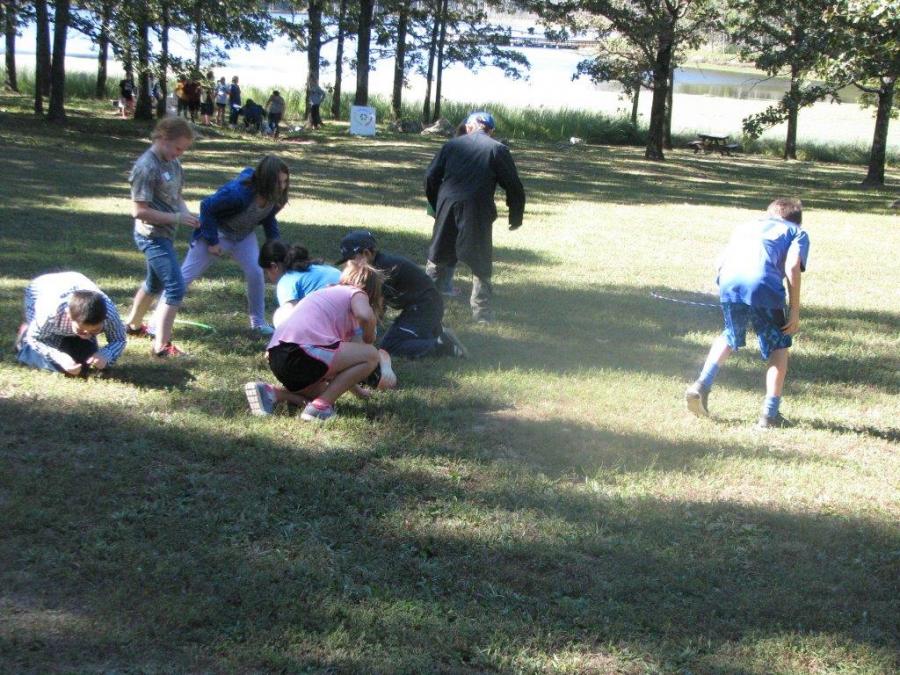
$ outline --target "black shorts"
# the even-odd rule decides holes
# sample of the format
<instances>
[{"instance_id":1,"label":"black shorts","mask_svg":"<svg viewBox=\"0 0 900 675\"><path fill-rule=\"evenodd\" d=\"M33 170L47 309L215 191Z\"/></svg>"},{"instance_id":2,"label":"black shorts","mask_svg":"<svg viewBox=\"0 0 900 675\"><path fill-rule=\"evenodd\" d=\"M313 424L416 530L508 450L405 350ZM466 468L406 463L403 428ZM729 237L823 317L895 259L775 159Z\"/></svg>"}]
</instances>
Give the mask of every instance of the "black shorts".
<instances>
[{"instance_id":1,"label":"black shorts","mask_svg":"<svg viewBox=\"0 0 900 675\"><path fill-rule=\"evenodd\" d=\"M319 381L324 377L328 370L328 364L307 354L299 345L292 343L281 343L268 350L268 360L270 368L277 379L291 392L298 392ZM327 347L331 349L337 349L340 343L335 343Z\"/></svg>"},{"instance_id":2,"label":"black shorts","mask_svg":"<svg viewBox=\"0 0 900 675\"><path fill-rule=\"evenodd\" d=\"M213 103L211 102L205 103L201 102L200 106L200 110L201 114L209 115L213 113Z\"/></svg>"}]
</instances>

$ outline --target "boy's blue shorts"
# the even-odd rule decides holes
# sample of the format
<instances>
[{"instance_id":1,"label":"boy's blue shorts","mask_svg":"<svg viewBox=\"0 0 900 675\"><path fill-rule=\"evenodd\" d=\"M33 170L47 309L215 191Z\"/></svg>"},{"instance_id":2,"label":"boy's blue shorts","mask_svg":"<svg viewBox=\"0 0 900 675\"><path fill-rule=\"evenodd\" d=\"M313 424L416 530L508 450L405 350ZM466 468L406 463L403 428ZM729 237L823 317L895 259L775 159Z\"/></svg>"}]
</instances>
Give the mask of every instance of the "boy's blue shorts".
<instances>
[{"instance_id":1,"label":"boy's blue shorts","mask_svg":"<svg viewBox=\"0 0 900 675\"><path fill-rule=\"evenodd\" d=\"M756 333L762 358L766 361L772 352L778 349L789 348L792 344L792 337L783 333L782 329L786 322L784 310L767 308L755 307L741 303L721 302L724 321L724 328L723 333L730 348L735 351L746 345L746 337L747 325L751 320Z\"/></svg>"}]
</instances>

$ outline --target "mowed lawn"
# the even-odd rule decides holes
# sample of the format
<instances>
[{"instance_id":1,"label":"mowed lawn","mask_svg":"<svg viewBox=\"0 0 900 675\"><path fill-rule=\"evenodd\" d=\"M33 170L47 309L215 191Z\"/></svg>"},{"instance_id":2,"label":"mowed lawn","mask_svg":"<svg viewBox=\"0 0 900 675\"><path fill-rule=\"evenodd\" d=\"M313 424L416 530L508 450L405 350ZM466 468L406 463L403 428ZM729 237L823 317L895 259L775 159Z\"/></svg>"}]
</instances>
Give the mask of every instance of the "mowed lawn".
<instances>
[{"instance_id":1,"label":"mowed lawn","mask_svg":"<svg viewBox=\"0 0 900 675\"><path fill-rule=\"evenodd\" d=\"M503 204L495 230L497 324L474 325L464 302L450 301L446 318L473 352L470 360L397 361L400 389L364 402L342 398L333 424L308 425L286 410L263 420L249 415L241 387L248 380L269 379L261 341L248 331L242 277L235 263L222 261L191 288L180 318L215 327L177 326L176 339L193 358L163 363L150 357L148 342L134 340L109 376L82 382L19 368L10 349L27 280L50 269L77 269L97 281L125 312L145 266L132 241L127 173L147 144L146 130L77 110L64 130L32 121L25 99L0 96L0 428L0 672L465 672L894 673L900 666L900 394L900 221L888 194L857 190L865 168L671 153L666 163L646 163L640 149L515 143L512 147L529 199L523 229L507 232ZM334 124L305 143L276 143L228 134L205 137L183 158L191 207L241 168L274 151L292 168L291 201L280 217L284 237L332 261L345 230L370 227L385 248L424 263L432 221L426 214L421 177L439 141L391 134L359 140ZM767 433L753 430L763 393L763 366L753 348L731 359L712 390L710 420L689 417L682 398L720 324L717 309L656 298L715 302L713 262L735 223L758 214L775 195L802 197L812 248L802 287L801 333L796 340L782 410L797 426ZM468 292L471 276L462 268L459 284Z\"/></svg>"}]
</instances>

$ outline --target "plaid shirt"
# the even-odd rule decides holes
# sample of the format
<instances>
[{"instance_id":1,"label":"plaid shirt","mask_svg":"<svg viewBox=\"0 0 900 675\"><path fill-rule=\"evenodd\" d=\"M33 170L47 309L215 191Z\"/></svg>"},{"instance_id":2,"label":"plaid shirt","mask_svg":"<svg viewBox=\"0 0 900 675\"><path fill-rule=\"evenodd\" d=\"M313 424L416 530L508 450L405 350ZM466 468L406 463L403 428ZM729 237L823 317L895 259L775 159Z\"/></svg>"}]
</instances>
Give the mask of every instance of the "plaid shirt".
<instances>
[{"instance_id":1,"label":"plaid shirt","mask_svg":"<svg viewBox=\"0 0 900 675\"><path fill-rule=\"evenodd\" d=\"M125 348L127 340L124 326L120 319L115 305L95 284L82 274L74 271L42 275L32 280L25 292L25 319L28 326L23 341L38 353L58 363L66 361L65 355L58 349L63 338L77 336L67 311L69 298L72 292L80 290L99 292L103 296L107 311L107 316L103 324L107 345L96 353L111 364L119 357Z\"/></svg>"}]
</instances>

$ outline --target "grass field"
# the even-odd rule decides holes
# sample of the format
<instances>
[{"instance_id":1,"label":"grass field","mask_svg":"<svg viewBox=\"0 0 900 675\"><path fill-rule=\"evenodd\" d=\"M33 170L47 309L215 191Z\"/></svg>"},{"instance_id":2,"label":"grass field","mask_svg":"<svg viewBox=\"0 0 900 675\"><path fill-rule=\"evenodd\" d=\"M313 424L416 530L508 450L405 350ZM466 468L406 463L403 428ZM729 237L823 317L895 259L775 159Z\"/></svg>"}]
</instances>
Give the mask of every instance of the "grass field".
<instances>
[{"instance_id":1,"label":"grass field","mask_svg":"<svg viewBox=\"0 0 900 675\"><path fill-rule=\"evenodd\" d=\"M0 131L4 168L0 189L0 350L0 672L244 672L895 673L900 666L900 463L900 284L898 215L889 210L900 175L889 170L893 194L858 190L862 167L700 156L676 150L664 164L645 162L640 148L512 143L529 199L523 229L507 232L502 208L495 232L497 324L475 325L464 303L450 302L447 319L474 354L470 360L398 361L401 388L367 402L340 399L338 419L325 426L307 425L286 411L264 420L249 415L240 385L268 376L260 341L247 331L242 279L236 264L221 262L191 288L181 318L215 325L216 334L179 326L175 338L194 355L189 361L155 362L145 342L133 341L115 369L102 379L73 380L17 367L11 345L27 280L50 269L78 269L97 281L125 311L143 273L143 259L132 244L127 172L146 144L147 129L72 110L66 129L35 122L22 98L0 95ZM281 218L284 237L334 260L340 235L352 227L371 227L385 248L422 262L431 230L420 183L439 141L394 134L359 140L332 123L302 144L209 133L183 158L191 206L262 153L278 152L293 168L292 198ZM762 397L762 366L752 349L733 358L717 380L708 421L687 416L681 399L720 324L716 309L665 302L650 294L707 301L714 292L712 262L734 226L781 194L803 197L812 249L803 285L802 324L781 410L797 427L763 434L752 429Z\"/></svg>"}]
</instances>

